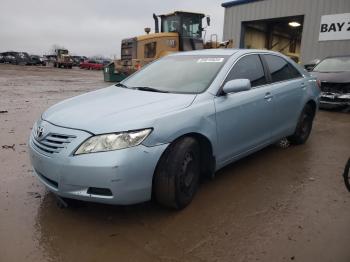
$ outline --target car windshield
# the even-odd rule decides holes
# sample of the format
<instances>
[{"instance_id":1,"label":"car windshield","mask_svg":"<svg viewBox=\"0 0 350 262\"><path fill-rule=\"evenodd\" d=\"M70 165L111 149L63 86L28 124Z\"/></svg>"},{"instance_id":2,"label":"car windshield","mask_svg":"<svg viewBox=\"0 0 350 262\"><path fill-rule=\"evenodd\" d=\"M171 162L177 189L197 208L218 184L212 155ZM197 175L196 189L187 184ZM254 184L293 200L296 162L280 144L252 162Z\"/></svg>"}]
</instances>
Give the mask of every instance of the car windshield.
<instances>
[{"instance_id":1,"label":"car windshield","mask_svg":"<svg viewBox=\"0 0 350 262\"><path fill-rule=\"evenodd\" d=\"M153 89L153 91L176 93L200 93L206 90L214 79L220 69L226 61L228 56L221 55L217 56L210 55L206 56L200 55L178 55L174 56L168 56L161 59L150 64L121 83L130 88L142 88L144 87Z\"/></svg>"},{"instance_id":2,"label":"car windshield","mask_svg":"<svg viewBox=\"0 0 350 262\"><path fill-rule=\"evenodd\" d=\"M348 57L337 57L327 58L322 61L315 67L313 71L322 72L333 72L350 71L350 56L346 56Z\"/></svg>"}]
</instances>

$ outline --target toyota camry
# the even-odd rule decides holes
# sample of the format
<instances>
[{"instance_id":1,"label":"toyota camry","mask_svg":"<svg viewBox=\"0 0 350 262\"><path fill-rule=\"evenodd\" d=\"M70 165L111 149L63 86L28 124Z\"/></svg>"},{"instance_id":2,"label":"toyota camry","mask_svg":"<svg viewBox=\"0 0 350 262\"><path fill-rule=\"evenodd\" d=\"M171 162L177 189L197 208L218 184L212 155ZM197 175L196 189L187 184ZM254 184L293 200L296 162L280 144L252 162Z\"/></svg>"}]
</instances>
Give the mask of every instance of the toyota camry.
<instances>
[{"instance_id":1,"label":"toyota camry","mask_svg":"<svg viewBox=\"0 0 350 262\"><path fill-rule=\"evenodd\" d=\"M30 157L37 178L51 191L62 199L71 199L121 205L128 205L153 199L164 206L180 209L188 205L196 193L201 178L214 176L215 172L226 165L287 137L292 144L303 144L308 139L319 103L320 90L315 78L286 56L276 52L261 50L218 49L175 53L164 57L146 66L118 84L62 101L45 111L34 125L29 139Z\"/></svg>"}]
</instances>

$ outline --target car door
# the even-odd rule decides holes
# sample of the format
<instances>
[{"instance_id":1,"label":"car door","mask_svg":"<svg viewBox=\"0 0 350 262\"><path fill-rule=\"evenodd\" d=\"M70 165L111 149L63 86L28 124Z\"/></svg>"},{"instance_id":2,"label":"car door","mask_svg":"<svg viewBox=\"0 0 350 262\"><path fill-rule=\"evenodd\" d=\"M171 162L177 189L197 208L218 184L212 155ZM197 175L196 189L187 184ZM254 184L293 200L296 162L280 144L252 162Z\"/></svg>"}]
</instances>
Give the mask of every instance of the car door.
<instances>
[{"instance_id":1,"label":"car door","mask_svg":"<svg viewBox=\"0 0 350 262\"><path fill-rule=\"evenodd\" d=\"M255 54L250 54L242 57L235 63L224 82L235 79L249 79L251 82L252 90L222 95L214 97L215 102L218 140L219 149L217 154L219 164L229 162L233 159L260 146L270 143L271 133L271 128L273 109L273 98L271 92L271 88L267 83L266 75L259 55Z\"/></svg>"},{"instance_id":2,"label":"car door","mask_svg":"<svg viewBox=\"0 0 350 262\"><path fill-rule=\"evenodd\" d=\"M275 109L274 122L272 130L272 139L278 140L278 139L293 133L300 113L303 93L306 88L307 82L295 67L281 56L270 54L263 54L262 58L268 69L270 76L271 88L274 98L274 105Z\"/></svg>"}]
</instances>

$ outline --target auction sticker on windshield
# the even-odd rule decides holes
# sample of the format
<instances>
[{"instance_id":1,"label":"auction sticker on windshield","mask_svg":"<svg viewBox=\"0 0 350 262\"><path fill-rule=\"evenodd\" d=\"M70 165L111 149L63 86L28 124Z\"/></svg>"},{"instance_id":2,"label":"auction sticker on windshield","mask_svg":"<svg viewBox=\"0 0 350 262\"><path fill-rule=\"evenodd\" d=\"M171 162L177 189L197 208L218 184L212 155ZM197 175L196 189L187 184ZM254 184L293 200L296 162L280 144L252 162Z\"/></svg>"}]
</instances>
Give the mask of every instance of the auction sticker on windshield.
<instances>
[{"instance_id":1,"label":"auction sticker on windshield","mask_svg":"<svg viewBox=\"0 0 350 262\"><path fill-rule=\"evenodd\" d=\"M220 63L224 61L224 58L201 58L197 60L197 63L209 63L207 62L211 63L209 62L216 63Z\"/></svg>"}]
</instances>

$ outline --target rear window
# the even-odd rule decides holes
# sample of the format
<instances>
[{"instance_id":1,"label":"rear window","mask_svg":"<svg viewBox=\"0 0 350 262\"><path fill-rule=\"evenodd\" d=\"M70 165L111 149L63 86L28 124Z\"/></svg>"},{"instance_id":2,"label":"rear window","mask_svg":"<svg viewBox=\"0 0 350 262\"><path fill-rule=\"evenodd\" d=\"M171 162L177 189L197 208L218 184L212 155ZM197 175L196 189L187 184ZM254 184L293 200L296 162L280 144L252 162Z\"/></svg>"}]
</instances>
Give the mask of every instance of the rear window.
<instances>
[{"instance_id":1,"label":"rear window","mask_svg":"<svg viewBox=\"0 0 350 262\"><path fill-rule=\"evenodd\" d=\"M284 81L296 78L301 77L301 75L297 69L292 65L284 59L278 56L272 55L264 55L265 61L266 61L270 71L271 77L272 82L277 82Z\"/></svg>"}]
</instances>

